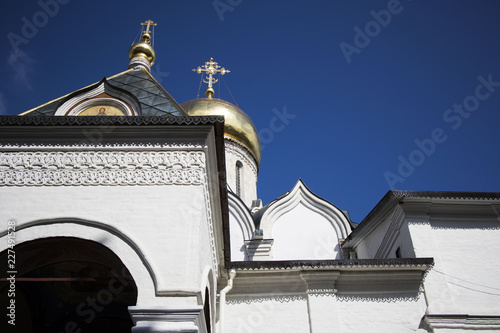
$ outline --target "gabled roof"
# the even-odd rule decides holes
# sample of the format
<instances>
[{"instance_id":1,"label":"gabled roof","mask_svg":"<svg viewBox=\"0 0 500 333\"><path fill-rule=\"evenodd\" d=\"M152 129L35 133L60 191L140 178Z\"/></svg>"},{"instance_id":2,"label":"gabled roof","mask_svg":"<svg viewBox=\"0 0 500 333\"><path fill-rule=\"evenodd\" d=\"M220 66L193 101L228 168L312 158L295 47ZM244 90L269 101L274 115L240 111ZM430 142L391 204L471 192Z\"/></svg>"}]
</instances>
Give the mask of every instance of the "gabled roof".
<instances>
[{"instance_id":1,"label":"gabled roof","mask_svg":"<svg viewBox=\"0 0 500 333\"><path fill-rule=\"evenodd\" d=\"M383 222L384 216L403 200L424 200L428 199L437 200L468 200L475 201L500 200L500 192L462 192L440 191L394 191L392 190L387 192L385 196L380 201L364 219L359 225L346 239L343 244L343 246L352 246L353 241L361 239L364 235L368 233L379 224Z\"/></svg>"},{"instance_id":2,"label":"gabled roof","mask_svg":"<svg viewBox=\"0 0 500 333\"><path fill-rule=\"evenodd\" d=\"M173 98L156 80L148 71L142 68L128 70L113 76L106 80L110 85L118 89L123 90L133 95L139 102L141 109L140 115L145 116L186 116L187 114L177 102ZM61 105L70 97L93 88L103 82L101 81L68 94L25 112L19 115L40 116L53 116L60 105Z\"/></svg>"}]
</instances>

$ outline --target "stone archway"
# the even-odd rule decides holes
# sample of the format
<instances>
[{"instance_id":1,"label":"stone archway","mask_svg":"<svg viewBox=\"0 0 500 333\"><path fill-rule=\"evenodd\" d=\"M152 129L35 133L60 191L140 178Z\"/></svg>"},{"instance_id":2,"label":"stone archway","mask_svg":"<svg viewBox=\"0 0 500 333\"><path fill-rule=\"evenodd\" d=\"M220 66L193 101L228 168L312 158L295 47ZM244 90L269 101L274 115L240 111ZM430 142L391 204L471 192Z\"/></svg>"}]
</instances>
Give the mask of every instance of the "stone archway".
<instances>
[{"instance_id":1,"label":"stone archway","mask_svg":"<svg viewBox=\"0 0 500 333\"><path fill-rule=\"evenodd\" d=\"M46 332L65 333L108 332L106 333L130 332L133 324L128 312L128 306L136 305L137 295L137 287L128 270L117 256L106 247L96 242L70 237L50 237L26 242L15 246L16 264L15 294L16 314L16 330L24 332ZM6 295L11 288L11 283L3 277L0 281L0 295ZM0 253L0 262L7 263L7 250ZM0 325L0 332L10 325L4 319ZM2 297L2 308L6 308L9 299Z\"/></svg>"}]
</instances>

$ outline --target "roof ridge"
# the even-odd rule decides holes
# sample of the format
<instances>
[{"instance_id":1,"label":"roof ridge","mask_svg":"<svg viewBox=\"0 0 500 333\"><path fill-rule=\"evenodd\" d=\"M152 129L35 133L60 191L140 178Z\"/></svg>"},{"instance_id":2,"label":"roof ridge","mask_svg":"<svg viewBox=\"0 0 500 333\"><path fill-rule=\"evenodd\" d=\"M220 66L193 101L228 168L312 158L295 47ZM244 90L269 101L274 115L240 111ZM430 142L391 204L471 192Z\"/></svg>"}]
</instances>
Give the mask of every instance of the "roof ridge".
<instances>
[{"instance_id":1,"label":"roof ridge","mask_svg":"<svg viewBox=\"0 0 500 333\"><path fill-rule=\"evenodd\" d=\"M102 81L102 79L98 81L90 84L74 91L68 93L64 95L37 106L33 108L18 114L18 116L24 116L35 111L40 109L52 103L54 103L60 101L77 92L84 90L97 84ZM108 78L105 79L108 80L108 81L113 78L126 73L127 72L132 70L133 69L128 69L124 71L114 75Z\"/></svg>"}]
</instances>

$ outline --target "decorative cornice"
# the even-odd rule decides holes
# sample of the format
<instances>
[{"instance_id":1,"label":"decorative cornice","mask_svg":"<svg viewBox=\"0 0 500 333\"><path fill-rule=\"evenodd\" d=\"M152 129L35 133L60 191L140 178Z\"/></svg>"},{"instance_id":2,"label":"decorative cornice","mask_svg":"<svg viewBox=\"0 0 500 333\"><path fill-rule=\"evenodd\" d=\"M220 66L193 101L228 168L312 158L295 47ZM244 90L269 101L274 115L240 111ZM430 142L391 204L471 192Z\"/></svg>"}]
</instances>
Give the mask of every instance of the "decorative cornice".
<instances>
[{"instance_id":1,"label":"decorative cornice","mask_svg":"<svg viewBox=\"0 0 500 333\"><path fill-rule=\"evenodd\" d=\"M75 186L104 185L112 186L123 185L200 185L203 181L203 172L201 169L188 171L176 170L111 170L91 171L87 170L71 171L54 171L48 170L44 171L32 170L24 171L0 170L0 186L66 186L71 185Z\"/></svg>"},{"instance_id":2,"label":"decorative cornice","mask_svg":"<svg viewBox=\"0 0 500 333\"><path fill-rule=\"evenodd\" d=\"M421 293L419 293L412 295L407 295L403 296L397 295L379 296L373 295L368 296L358 295L344 295L336 294L336 299L341 302L361 302L380 303L411 302L415 302L419 300Z\"/></svg>"},{"instance_id":3,"label":"decorative cornice","mask_svg":"<svg viewBox=\"0 0 500 333\"><path fill-rule=\"evenodd\" d=\"M149 151L145 152L127 151L85 151L59 152L45 151L41 152L0 152L0 186L38 186L42 185L51 186L76 185L165 185L169 184L190 185L199 185L204 182L205 168L205 152L195 151L186 152L178 151Z\"/></svg>"},{"instance_id":4,"label":"decorative cornice","mask_svg":"<svg viewBox=\"0 0 500 333\"><path fill-rule=\"evenodd\" d=\"M320 268L337 269L350 269L373 268L417 268L423 271L430 269L434 262L434 258L394 258L390 259L354 259L332 260L316 260L286 261L258 261L236 262L232 262L230 268L241 270L260 270L264 271L268 270L307 269L316 269Z\"/></svg>"},{"instance_id":5,"label":"decorative cornice","mask_svg":"<svg viewBox=\"0 0 500 333\"><path fill-rule=\"evenodd\" d=\"M500 200L500 192L464 192L442 191L388 191L393 195L399 197L431 198L456 199L477 200L498 199Z\"/></svg>"},{"instance_id":6,"label":"decorative cornice","mask_svg":"<svg viewBox=\"0 0 500 333\"><path fill-rule=\"evenodd\" d=\"M334 295L337 291L335 283L340 275L340 271L322 271L318 272L304 272L300 273L300 276L305 283L307 287L307 294L311 296L317 296Z\"/></svg>"},{"instance_id":7,"label":"decorative cornice","mask_svg":"<svg viewBox=\"0 0 500 333\"><path fill-rule=\"evenodd\" d=\"M135 151L101 151L51 152L0 152L0 169L8 168L17 170L24 169L135 169L158 169L178 167L183 168L195 167L199 168L204 166L205 162L205 156L203 152L161 151L149 151L145 152Z\"/></svg>"},{"instance_id":8,"label":"decorative cornice","mask_svg":"<svg viewBox=\"0 0 500 333\"><path fill-rule=\"evenodd\" d=\"M116 151L118 149L130 151L134 151L155 150L169 148L167 149L188 150L198 150L207 148L207 144L184 141L180 141L164 142L164 140L158 140L158 142L136 143L100 143L96 144L88 142L82 141L72 144L60 144L42 143L24 144L10 143L4 144L0 143L0 150L3 151L66 151L70 150L71 151L77 150L81 151L90 150L94 151L99 150L105 151L110 150Z\"/></svg>"},{"instance_id":9,"label":"decorative cornice","mask_svg":"<svg viewBox=\"0 0 500 333\"><path fill-rule=\"evenodd\" d=\"M224 123L224 116L180 116L176 117L172 116L133 116L129 117L125 116L110 116L106 117L92 116L85 116L81 117L71 116L60 117L42 116L0 116L0 126L93 126L105 125L122 126L131 126L136 125L140 126L147 125L151 126L158 125L208 125L218 123Z\"/></svg>"},{"instance_id":10,"label":"decorative cornice","mask_svg":"<svg viewBox=\"0 0 500 333\"><path fill-rule=\"evenodd\" d=\"M238 271L234 283L234 287L230 294L235 297L251 297L299 294L308 297L322 297L337 296L339 300L356 301L392 302L398 300L415 301L423 291L422 284L427 273L432 268L433 258L408 258L406 259L358 260L314 261L262 262L242 262L232 263L232 268Z\"/></svg>"},{"instance_id":11,"label":"decorative cornice","mask_svg":"<svg viewBox=\"0 0 500 333\"><path fill-rule=\"evenodd\" d=\"M226 304L245 304L260 303L268 301L277 301L281 303L285 303L297 301L306 301L306 295L302 294L281 294L277 295L255 296L251 295L245 296L233 296L229 294L226 300Z\"/></svg>"}]
</instances>

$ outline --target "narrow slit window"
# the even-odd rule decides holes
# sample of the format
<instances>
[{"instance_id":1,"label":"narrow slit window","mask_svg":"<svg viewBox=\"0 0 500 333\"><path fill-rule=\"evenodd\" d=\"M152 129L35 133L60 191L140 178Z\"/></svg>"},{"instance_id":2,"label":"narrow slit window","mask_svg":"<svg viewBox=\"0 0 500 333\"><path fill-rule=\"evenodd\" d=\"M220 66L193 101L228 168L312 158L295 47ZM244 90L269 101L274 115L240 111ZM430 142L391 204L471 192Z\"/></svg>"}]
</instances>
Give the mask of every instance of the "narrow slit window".
<instances>
[{"instance_id":1,"label":"narrow slit window","mask_svg":"<svg viewBox=\"0 0 500 333\"><path fill-rule=\"evenodd\" d=\"M237 161L236 164L236 194L241 197L241 188L242 174L242 170L243 166L241 162L242 161Z\"/></svg>"},{"instance_id":2,"label":"narrow slit window","mask_svg":"<svg viewBox=\"0 0 500 333\"><path fill-rule=\"evenodd\" d=\"M396 250L396 258L402 258L401 247L398 247Z\"/></svg>"}]
</instances>

